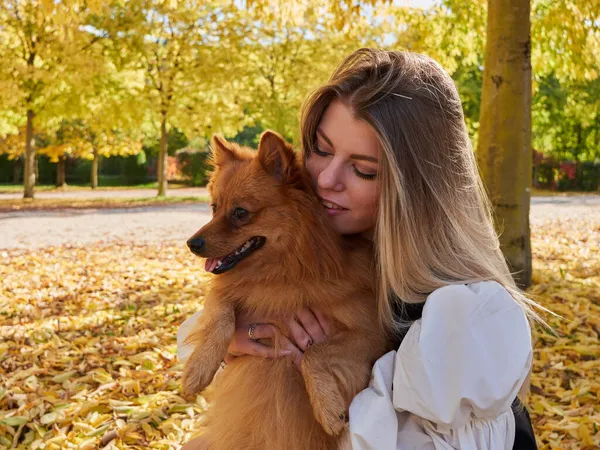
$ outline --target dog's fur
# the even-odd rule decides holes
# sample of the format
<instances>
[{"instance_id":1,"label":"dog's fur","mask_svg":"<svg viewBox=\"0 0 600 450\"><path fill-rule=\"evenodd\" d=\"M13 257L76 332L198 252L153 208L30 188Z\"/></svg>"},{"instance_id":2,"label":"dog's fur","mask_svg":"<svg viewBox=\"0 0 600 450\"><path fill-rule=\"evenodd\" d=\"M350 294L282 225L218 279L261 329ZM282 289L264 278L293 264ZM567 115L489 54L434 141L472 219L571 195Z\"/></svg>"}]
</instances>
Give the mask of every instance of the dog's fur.
<instances>
[{"instance_id":1,"label":"dog's fur","mask_svg":"<svg viewBox=\"0 0 600 450\"><path fill-rule=\"evenodd\" d=\"M186 395L200 392L208 386L225 355L234 331L236 312L246 311L257 317L267 318L289 337L289 332L283 322L304 307L317 307L328 317L332 327L326 342L314 345L304 353L300 373L288 357L269 359L248 356L236 358L215 381L212 405L209 410L206 440L211 450L253 449L268 450L316 450L337 448L352 398L367 386L372 365L386 350L386 337L377 319L373 281L374 277L372 246L365 238L340 238L331 229L299 156L278 134L268 131L262 134L258 153L215 137L213 141L213 161L215 168L208 188L216 208L213 219L189 240L202 239L203 244L197 255L208 258L220 258L233 252L254 236L266 237L265 243L230 270L214 277L205 301L204 312L187 341L196 347L184 366L183 387ZM240 221L231 213L239 206L250 213Z\"/></svg>"}]
</instances>

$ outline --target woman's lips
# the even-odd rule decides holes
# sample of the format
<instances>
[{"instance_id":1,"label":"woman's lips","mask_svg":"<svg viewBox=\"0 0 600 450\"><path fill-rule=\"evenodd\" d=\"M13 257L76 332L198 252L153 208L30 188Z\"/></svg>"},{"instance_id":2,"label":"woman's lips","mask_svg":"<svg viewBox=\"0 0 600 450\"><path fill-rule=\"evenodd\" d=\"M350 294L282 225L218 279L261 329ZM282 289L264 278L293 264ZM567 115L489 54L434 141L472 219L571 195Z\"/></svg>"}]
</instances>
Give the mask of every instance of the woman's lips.
<instances>
[{"instance_id":1,"label":"woman's lips","mask_svg":"<svg viewBox=\"0 0 600 450\"><path fill-rule=\"evenodd\" d=\"M321 201L324 207L326 208L329 215L338 215L343 213L348 210L348 209L328 200L324 199L321 198Z\"/></svg>"}]
</instances>

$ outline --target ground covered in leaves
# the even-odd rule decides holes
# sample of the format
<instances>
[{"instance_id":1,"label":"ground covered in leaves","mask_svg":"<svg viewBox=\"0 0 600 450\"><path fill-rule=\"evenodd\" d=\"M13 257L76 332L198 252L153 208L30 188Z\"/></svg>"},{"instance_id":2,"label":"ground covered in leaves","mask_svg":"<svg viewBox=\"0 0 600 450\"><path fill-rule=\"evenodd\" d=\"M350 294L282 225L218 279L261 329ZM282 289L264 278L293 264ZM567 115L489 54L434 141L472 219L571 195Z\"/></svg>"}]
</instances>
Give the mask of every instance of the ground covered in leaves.
<instances>
[{"instance_id":1,"label":"ground covered in leaves","mask_svg":"<svg viewBox=\"0 0 600 450\"><path fill-rule=\"evenodd\" d=\"M175 356L177 326L201 306L205 278L200 260L192 256L182 242L146 246L123 245L72 247L65 246L33 251L15 250L0 251L0 448L37 449L92 449L177 448L190 437L201 423L207 402L200 396L190 403L180 395L180 365ZM554 330L537 329L536 336L534 370L529 406L541 449L590 449L600 447L600 218L592 216L549 221L533 226L534 284L530 291L538 302L563 317L544 316Z\"/></svg>"}]
</instances>

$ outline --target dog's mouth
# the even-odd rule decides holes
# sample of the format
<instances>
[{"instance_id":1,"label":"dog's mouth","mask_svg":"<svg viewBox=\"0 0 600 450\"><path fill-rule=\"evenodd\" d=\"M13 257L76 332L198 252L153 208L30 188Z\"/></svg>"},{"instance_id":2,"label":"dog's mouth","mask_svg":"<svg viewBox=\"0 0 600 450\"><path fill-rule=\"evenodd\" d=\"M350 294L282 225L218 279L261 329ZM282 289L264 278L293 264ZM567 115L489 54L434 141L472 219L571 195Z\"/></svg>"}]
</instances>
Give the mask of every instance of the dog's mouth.
<instances>
[{"instance_id":1,"label":"dog's mouth","mask_svg":"<svg viewBox=\"0 0 600 450\"><path fill-rule=\"evenodd\" d=\"M205 270L214 274L221 274L230 270L234 267L241 261L255 251L263 246L267 238L260 236L256 236L251 238L240 247L233 252L221 258L207 258L205 265Z\"/></svg>"}]
</instances>

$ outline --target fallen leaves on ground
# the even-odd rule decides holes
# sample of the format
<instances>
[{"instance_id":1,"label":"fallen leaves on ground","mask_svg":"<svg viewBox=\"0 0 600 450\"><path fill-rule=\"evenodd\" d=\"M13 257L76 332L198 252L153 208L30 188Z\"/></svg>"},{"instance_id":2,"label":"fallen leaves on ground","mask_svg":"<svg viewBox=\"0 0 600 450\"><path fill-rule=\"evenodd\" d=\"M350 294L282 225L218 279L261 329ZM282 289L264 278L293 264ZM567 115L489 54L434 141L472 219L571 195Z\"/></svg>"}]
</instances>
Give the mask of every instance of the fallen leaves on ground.
<instances>
[{"instance_id":1,"label":"fallen leaves on ground","mask_svg":"<svg viewBox=\"0 0 600 450\"><path fill-rule=\"evenodd\" d=\"M537 436L541 444L540 449L600 449L600 217L590 214L577 217L569 216L536 224L532 227L533 271L533 285L528 291L538 303L562 317L545 314L544 318L552 329L536 326L533 374L531 380L531 391L528 403Z\"/></svg>"},{"instance_id":2,"label":"fallen leaves on ground","mask_svg":"<svg viewBox=\"0 0 600 450\"><path fill-rule=\"evenodd\" d=\"M62 246L33 251L13 250L0 252L0 448L35 449L103 449L177 448L192 436L201 423L207 404L201 395L193 402L186 401L180 394L180 365L176 357L176 334L179 324L201 307L205 277L201 263L180 242L157 245L119 245L76 247ZM529 406L541 449L590 449L600 447L600 359L600 220L596 218L570 218L533 225L532 240L534 255L534 284L530 291L540 303L563 317L544 316L554 330L537 327L532 382Z\"/></svg>"},{"instance_id":3,"label":"fallen leaves on ground","mask_svg":"<svg viewBox=\"0 0 600 450\"><path fill-rule=\"evenodd\" d=\"M183 243L168 245L129 246L125 245L50 248L39 251L0 251L0 447L26 449L156 448L161 449L176 448L191 437L201 420L206 404L201 396L191 404L180 396L180 365L176 357L176 332L180 323L201 307L205 277L200 260L192 255Z\"/></svg>"}]
</instances>

